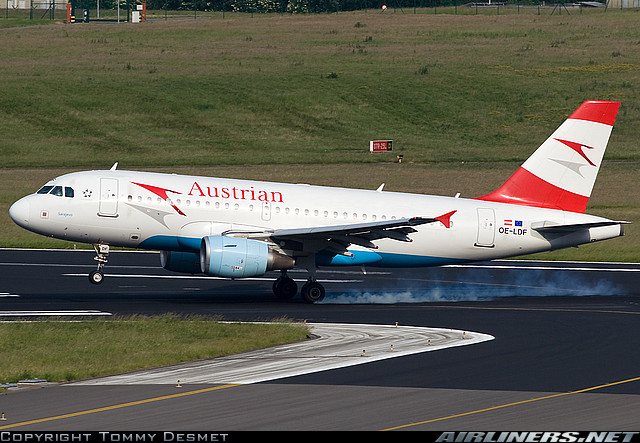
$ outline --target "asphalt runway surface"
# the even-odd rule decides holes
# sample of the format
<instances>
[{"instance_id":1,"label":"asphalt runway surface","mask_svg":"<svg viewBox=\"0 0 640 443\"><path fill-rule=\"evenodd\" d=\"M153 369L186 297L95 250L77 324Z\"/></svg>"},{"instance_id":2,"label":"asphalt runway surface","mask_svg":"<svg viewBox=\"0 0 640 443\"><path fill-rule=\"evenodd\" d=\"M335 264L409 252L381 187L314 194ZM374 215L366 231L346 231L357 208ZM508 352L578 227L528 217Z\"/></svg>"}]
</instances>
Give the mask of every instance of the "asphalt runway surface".
<instances>
[{"instance_id":1,"label":"asphalt runway surface","mask_svg":"<svg viewBox=\"0 0 640 443\"><path fill-rule=\"evenodd\" d=\"M441 430L471 431L581 430L638 431L640 424L640 265L502 261L464 266L409 270L336 268L323 270L317 275L328 291L323 304L307 305L298 298L285 302L275 300L270 288L276 274L240 282L173 274L160 268L157 253L112 253L105 269L106 279L100 287L89 284L87 274L95 267L92 251L36 251L0 250L0 313L8 319L44 311L89 311L93 314L120 314L195 313L218 316L231 321L260 321L284 317L316 324L355 324L452 329L491 335L494 339L470 345L409 354L249 384L199 383L178 385L125 383L109 385L68 384L11 390L0 397L0 411L6 414L0 430L213 430L222 431ZM302 284L306 272L289 274Z\"/></svg>"}]
</instances>

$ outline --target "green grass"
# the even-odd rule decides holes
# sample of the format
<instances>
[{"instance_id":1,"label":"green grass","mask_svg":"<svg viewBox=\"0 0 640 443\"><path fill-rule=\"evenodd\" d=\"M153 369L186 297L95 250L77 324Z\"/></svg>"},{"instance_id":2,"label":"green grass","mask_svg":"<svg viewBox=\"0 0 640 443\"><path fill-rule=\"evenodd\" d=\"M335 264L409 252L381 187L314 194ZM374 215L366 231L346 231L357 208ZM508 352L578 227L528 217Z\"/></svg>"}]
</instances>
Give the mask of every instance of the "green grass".
<instances>
[{"instance_id":1,"label":"green grass","mask_svg":"<svg viewBox=\"0 0 640 443\"><path fill-rule=\"evenodd\" d=\"M308 333L306 325L284 321L266 324L246 323L226 323L202 317L183 318L170 315L151 317L116 317L105 320L92 320L73 322L60 322L55 320L24 322L19 321L0 323L0 347L3 356L0 360L0 382L4 383L27 379L39 378L51 382L70 381L201 359L218 357L305 339Z\"/></svg>"},{"instance_id":2,"label":"green grass","mask_svg":"<svg viewBox=\"0 0 640 443\"><path fill-rule=\"evenodd\" d=\"M640 208L637 173L640 162L637 128L640 115L640 33L638 10L593 10L561 15L529 8L473 15L473 11L459 7L456 16L453 9L423 10L381 14L377 11L299 16L281 15L199 14L199 20L153 21L142 24L60 24L6 29L0 74L6 81L0 85L0 220L0 246L71 246L31 235L13 226L5 213L12 201L34 190L60 171L109 167L117 160L122 169L138 168L372 188L385 181L389 190L478 196L498 186L583 101L589 99L615 99L623 102L588 212L637 222ZM547 255L563 258L640 260L640 239L632 224L625 239ZM367 141L378 138L393 138L395 152L404 154L403 165L393 164L394 156L369 154Z\"/></svg>"},{"instance_id":3,"label":"green grass","mask_svg":"<svg viewBox=\"0 0 640 443\"><path fill-rule=\"evenodd\" d=\"M499 161L520 159L584 100L592 98L623 100L623 105L608 159L639 159L640 148L632 139L634 125L640 118L640 96L636 85L640 79L640 35L637 12L602 11L577 16L523 15L483 16L354 13L333 15L267 16L130 24L55 25L7 29L0 76L14 80L0 86L1 147L0 167L108 166L117 160L124 165L148 166L167 165L342 163L378 161L366 153L368 139L390 137L412 162Z\"/></svg>"}]
</instances>

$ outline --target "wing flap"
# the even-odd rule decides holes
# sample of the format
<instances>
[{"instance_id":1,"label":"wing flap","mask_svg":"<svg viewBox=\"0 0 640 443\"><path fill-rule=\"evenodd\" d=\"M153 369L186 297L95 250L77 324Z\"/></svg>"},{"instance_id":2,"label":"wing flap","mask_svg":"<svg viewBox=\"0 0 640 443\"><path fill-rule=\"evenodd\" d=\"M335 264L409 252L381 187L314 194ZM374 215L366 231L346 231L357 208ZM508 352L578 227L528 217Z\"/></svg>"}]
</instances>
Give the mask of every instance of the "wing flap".
<instances>
[{"instance_id":1,"label":"wing flap","mask_svg":"<svg viewBox=\"0 0 640 443\"><path fill-rule=\"evenodd\" d=\"M334 225L304 228L281 229L275 230L270 233L270 237L283 239L296 237L313 238L317 239L331 237L338 235L349 236L362 236L367 235L374 231L381 233L393 228L411 228L410 232L416 232L410 227L432 222L438 221L434 218L413 217L394 220L364 223L349 224L343 225Z\"/></svg>"}]
</instances>

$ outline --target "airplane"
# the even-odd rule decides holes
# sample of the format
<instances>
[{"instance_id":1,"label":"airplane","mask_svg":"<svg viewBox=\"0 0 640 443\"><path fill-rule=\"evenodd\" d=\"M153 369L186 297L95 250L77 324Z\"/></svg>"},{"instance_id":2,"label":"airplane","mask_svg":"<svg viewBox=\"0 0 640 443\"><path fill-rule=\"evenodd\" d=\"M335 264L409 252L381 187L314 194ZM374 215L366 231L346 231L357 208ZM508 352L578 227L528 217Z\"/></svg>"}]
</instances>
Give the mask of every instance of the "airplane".
<instances>
[{"instance_id":1,"label":"airplane","mask_svg":"<svg viewBox=\"0 0 640 443\"><path fill-rule=\"evenodd\" d=\"M234 279L257 277L269 271L281 271L272 288L279 299L291 299L298 294L298 285L286 272L294 267L306 269L310 276L299 292L306 303L322 302L326 289L315 279L318 266L425 267L498 259L575 246L623 236L625 221L615 221L584 213L620 106L618 102L592 100L582 103L500 188L476 198L437 196L384 191L384 184L375 190L356 189L120 170L115 163L110 170L74 172L54 178L33 194L16 201L10 208L10 217L18 226L45 236L92 244L96 252L97 269L88 275L92 284L102 283L110 246L160 251L161 266L170 271Z\"/></svg>"}]
</instances>

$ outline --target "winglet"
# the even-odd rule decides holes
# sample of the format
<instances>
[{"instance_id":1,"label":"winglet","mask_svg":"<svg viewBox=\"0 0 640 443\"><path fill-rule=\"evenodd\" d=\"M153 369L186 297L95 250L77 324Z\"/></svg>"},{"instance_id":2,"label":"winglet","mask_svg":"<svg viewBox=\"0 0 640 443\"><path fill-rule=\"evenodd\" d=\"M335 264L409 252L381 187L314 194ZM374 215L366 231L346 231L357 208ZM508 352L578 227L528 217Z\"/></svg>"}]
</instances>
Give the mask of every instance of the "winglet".
<instances>
[{"instance_id":1,"label":"winglet","mask_svg":"<svg viewBox=\"0 0 640 443\"><path fill-rule=\"evenodd\" d=\"M437 217L435 217L436 220L440 222L448 229L450 228L451 224L450 219L453 214L457 212L457 209Z\"/></svg>"}]
</instances>

